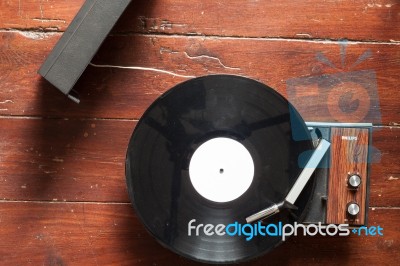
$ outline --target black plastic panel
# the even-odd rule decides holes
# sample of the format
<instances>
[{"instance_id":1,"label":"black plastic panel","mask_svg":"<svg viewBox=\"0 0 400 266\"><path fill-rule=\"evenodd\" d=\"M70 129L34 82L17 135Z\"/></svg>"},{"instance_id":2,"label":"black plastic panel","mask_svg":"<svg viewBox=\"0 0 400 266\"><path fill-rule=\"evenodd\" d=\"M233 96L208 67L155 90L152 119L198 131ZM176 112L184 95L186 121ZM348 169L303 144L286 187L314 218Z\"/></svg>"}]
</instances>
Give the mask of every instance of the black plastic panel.
<instances>
[{"instance_id":1,"label":"black plastic panel","mask_svg":"<svg viewBox=\"0 0 400 266\"><path fill-rule=\"evenodd\" d=\"M65 94L69 95L73 87L88 65L104 40L129 4L132 0L86 0L86 1L70 25L39 70L39 74L41 75L61 91Z\"/></svg>"}]
</instances>

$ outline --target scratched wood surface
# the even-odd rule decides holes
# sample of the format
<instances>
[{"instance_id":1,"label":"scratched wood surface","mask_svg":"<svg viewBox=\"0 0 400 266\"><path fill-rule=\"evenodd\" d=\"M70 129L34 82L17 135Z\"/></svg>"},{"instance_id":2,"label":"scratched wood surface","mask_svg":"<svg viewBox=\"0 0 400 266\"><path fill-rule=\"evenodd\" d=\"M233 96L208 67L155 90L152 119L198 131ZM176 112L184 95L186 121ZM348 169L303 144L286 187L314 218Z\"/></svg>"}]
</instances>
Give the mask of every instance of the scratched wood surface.
<instances>
[{"instance_id":1,"label":"scratched wood surface","mask_svg":"<svg viewBox=\"0 0 400 266\"><path fill-rule=\"evenodd\" d=\"M0 241L0 254L3 265L180 265L202 265L184 259L161 247L146 231L132 211L130 204L105 204L81 203L3 202L0 211L3 226L0 232L0 238L7 241ZM352 235L344 241L342 237L292 237L285 243L260 259L245 264L247 265L348 265L361 265L362 261L376 262L380 265L395 265L398 257L395 252L400 248L396 235L399 229L400 211L392 209L376 209L370 211L371 224L378 224L384 228L384 237L367 237Z\"/></svg>"},{"instance_id":2,"label":"scratched wood surface","mask_svg":"<svg viewBox=\"0 0 400 266\"><path fill-rule=\"evenodd\" d=\"M106 41L93 61L95 64L105 65L150 67L174 72L181 75L198 76L220 73L243 75L259 80L287 96L287 82L294 78L313 76L325 80L323 75L344 72L371 71L375 74L382 115L382 124L387 125L400 123L399 118L400 106L398 102L400 91L395 89L398 85L398 67L400 58L399 45L391 44L351 43L347 44L345 61L346 65L342 68L340 44L333 42L328 42L292 40L246 39L237 38L225 39L198 37L151 35L135 35L131 36L113 36ZM16 115L62 117L68 112L68 117L82 117L123 118L138 119L149 104L171 87L186 79L158 73L120 69L100 68L90 66L76 86L76 90L80 93L82 104L76 105L69 101L64 101L65 97L38 76L36 71L59 37L59 34L39 35L42 33L0 32L2 40L0 47L0 64L3 69L0 79L7 89L0 91L0 97L6 100L0 109L0 115ZM310 99L306 104L307 108L302 108L302 115L308 120L331 121L322 105L330 106L324 102ZM319 53L323 54L333 65L324 64L316 59ZM371 55L356 66L352 67L365 52Z\"/></svg>"},{"instance_id":3,"label":"scratched wood surface","mask_svg":"<svg viewBox=\"0 0 400 266\"><path fill-rule=\"evenodd\" d=\"M115 30L119 32L130 32L195 35L258 37L294 38L311 39L315 38L328 39L335 39L344 38L354 40L361 40L395 42L400 41L399 20L398 14L400 7L398 0L374 0L346 1L340 0L320 1L316 0L296 1L286 0L278 1L240 1L222 0L218 1L208 0L161 0L137 1L133 0L132 7L128 9ZM53 0L16 0L14 1L1 1L0 27L7 29L39 29L47 31L64 31L84 0L71 0L67 1Z\"/></svg>"},{"instance_id":4,"label":"scratched wood surface","mask_svg":"<svg viewBox=\"0 0 400 266\"><path fill-rule=\"evenodd\" d=\"M137 121L150 103L171 87L187 79L155 72L90 66L76 86L82 101L80 105L74 104L38 76L36 71L85 0L11 0L0 0L0 240L0 265L196 265L162 248L143 228L129 204L124 178L124 160L128 141ZM248 265L365 264L395 265L399 260L400 178L399 154L400 112L398 83L400 70L400 4L399 0L377 1L315 1L264 1L160 0L156 1L134 0L92 62L97 65L135 66L155 68L186 76L198 76L221 73L242 75L256 79L272 87L287 97L292 97L289 84L308 85L292 99L306 120L335 121L332 111L336 103L316 97L312 82L320 83L341 73L340 82L351 87L346 77L353 81L365 76L365 85L379 92L370 99L372 107L382 115L374 117L375 129L373 144L380 152L371 168L370 224L384 227L384 237L314 238L294 237L277 249ZM353 96L364 100L362 92ZM344 121L353 121L350 115Z\"/></svg>"}]
</instances>

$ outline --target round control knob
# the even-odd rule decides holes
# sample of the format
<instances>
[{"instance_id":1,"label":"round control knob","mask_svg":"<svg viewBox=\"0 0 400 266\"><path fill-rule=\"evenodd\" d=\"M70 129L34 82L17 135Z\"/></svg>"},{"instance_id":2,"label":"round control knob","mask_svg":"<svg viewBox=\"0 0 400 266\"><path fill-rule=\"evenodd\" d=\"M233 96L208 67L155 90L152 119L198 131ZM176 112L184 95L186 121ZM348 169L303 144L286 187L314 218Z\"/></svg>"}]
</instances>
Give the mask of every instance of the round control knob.
<instances>
[{"instance_id":1,"label":"round control knob","mask_svg":"<svg viewBox=\"0 0 400 266\"><path fill-rule=\"evenodd\" d=\"M358 204L354 202L351 202L347 204L347 211L348 215L353 216L353 217L358 215L359 211L360 213L360 208Z\"/></svg>"},{"instance_id":2,"label":"round control knob","mask_svg":"<svg viewBox=\"0 0 400 266\"><path fill-rule=\"evenodd\" d=\"M350 176L349 175L348 182L348 186L353 189L357 189L360 186L361 182L361 177L359 175L355 174L354 174Z\"/></svg>"}]
</instances>

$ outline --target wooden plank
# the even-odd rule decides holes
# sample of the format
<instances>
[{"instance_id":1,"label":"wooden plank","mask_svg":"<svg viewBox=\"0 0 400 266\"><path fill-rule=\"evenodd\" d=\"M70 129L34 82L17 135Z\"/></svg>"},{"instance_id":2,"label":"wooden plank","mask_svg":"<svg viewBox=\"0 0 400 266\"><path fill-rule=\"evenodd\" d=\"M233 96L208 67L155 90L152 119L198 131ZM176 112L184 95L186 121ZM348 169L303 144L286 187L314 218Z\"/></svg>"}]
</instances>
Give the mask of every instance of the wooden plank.
<instances>
[{"instance_id":1,"label":"wooden plank","mask_svg":"<svg viewBox=\"0 0 400 266\"><path fill-rule=\"evenodd\" d=\"M365 221L366 211L367 181L366 183L368 157L369 129L345 128L332 128L331 133L331 150L328 191L327 212L327 223L339 224L346 223L353 225L364 225ZM352 175L358 175L363 180L356 191L347 185L347 179ZM350 217L347 213L347 204L351 202L357 203L360 209L357 217ZM344 137L356 137L356 139L342 138Z\"/></svg>"},{"instance_id":2,"label":"wooden plank","mask_svg":"<svg viewBox=\"0 0 400 266\"><path fill-rule=\"evenodd\" d=\"M389 41L400 40L400 26L398 22L398 15L400 8L396 0L385 1L381 0L371 2L365 1L319 1L315 0L301 1L284 0L277 2L266 1L194 0L190 1L180 0L167 0L149 1L136 1L130 6L115 31L150 33L228 36L267 37L300 38L318 38ZM4 11L0 16L0 28L58 30L64 30L83 3L83 0L62 1L58 0L42 1L28 0L26 1L1 1L0 9Z\"/></svg>"},{"instance_id":3,"label":"wooden plank","mask_svg":"<svg viewBox=\"0 0 400 266\"><path fill-rule=\"evenodd\" d=\"M287 89L294 84L303 85L300 96L293 99L304 99L297 107L308 106L300 112L306 120L329 121L337 121L337 117L330 114L339 105L334 101L324 101L315 96L327 97L332 95L341 100L339 86L324 90L324 84L331 81L342 83L350 87L359 81L358 88L362 89L365 84L378 92L383 125L400 123L399 90L391 89L397 87L400 55L398 45L350 43L346 46L346 65L342 68L341 46L334 42L316 42L249 39L227 39L192 37L146 36L115 36L108 39L94 60L98 64L147 67L170 71L183 75L198 76L221 73L240 75L256 79L274 88L284 96L288 96ZM124 69L117 69L89 67L76 86L81 96L81 104L77 105L68 100L60 93L39 77L36 72L58 38L59 34L29 35L14 32L0 33L3 40L0 44L0 81L6 89L0 90L0 115L18 115L64 117L68 109L67 117L139 118L150 104L166 90L187 79L155 72ZM322 63L321 54L330 60L335 67ZM346 118L353 122L355 116L350 115ZM315 94L315 86L321 90ZM361 101L366 98L354 99L349 100ZM379 110L377 105L370 105Z\"/></svg>"},{"instance_id":4,"label":"wooden plank","mask_svg":"<svg viewBox=\"0 0 400 266\"><path fill-rule=\"evenodd\" d=\"M136 123L132 121L98 120L30 119L0 119L0 185L0 198L10 200L33 200L82 201L125 202L129 201L126 191L124 165L126 151L129 139ZM373 134L373 145L382 152L381 162L372 164L370 192L370 206L400 206L400 195L398 191L398 185L400 181L399 148L400 128L383 128Z\"/></svg>"},{"instance_id":5,"label":"wooden plank","mask_svg":"<svg viewBox=\"0 0 400 266\"><path fill-rule=\"evenodd\" d=\"M400 166L398 162L399 156L397 154L399 150L400 128L388 127L390 128L374 128L372 144L381 154L381 159L379 162L371 164L370 187L370 206L400 206L399 186L400 178ZM386 202L386 198L392 199Z\"/></svg>"},{"instance_id":6,"label":"wooden plank","mask_svg":"<svg viewBox=\"0 0 400 266\"><path fill-rule=\"evenodd\" d=\"M197 76L219 73L236 74L254 78L273 87L293 102L307 120L333 121L342 119L342 113L351 114L355 106L368 102L375 110L382 110L382 127L374 127L373 145L382 152L382 161L372 165L370 197L369 224L384 227L384 237L295 237L269 254L245 265L363 265L367 264L398 265L400 204L398 185L400 178L399 152L400 112L398 85L400 26L398 22L400 6L397 0L357 1L296 1L162 0L152 1L140 0L131 5L94 60L98 64L148 67L171 71L183 75ZM26 0L21 1L0 1L0 240L0 256L2 264L11 265L196 265L164 249L145 231L128 202L124 176L124 162L127 143L137 120L154 100L169 88L187 79L155 72L89 67L76 87L83 102L77 106L39 77L36 71L85 0ZM362 88L378 89L379 101L371 101ZM336 43L325 39L335 40L344 38L363 42ZM355 116L348 115L342 120L354 122ZM321 91L330 101L321 100ZM296 90L295 94L288 93L288 89ZM330 93L323 92L322 88L328 88Z\"/></svg>"},{"instance_id":7,"label":"wooden plank","mask_svg":"<svg viewBox=\"0 0 400 266\"><path fill-rule=\"evenodd\" d=\"M138 6L132 5L122 20L120 30L128 30L169 34L191 34L223 36L272 37L295 38L324 38L341 39L345 38L359 40L399 40L400 35L397 15L400 9L396 0L386 1L381 0L372 2L360 1L319 1L315 0L299 1L286 0L277 2L267 1L235 1L225 0L221 1L205 0L188 1L182 0L166 0L160 1L140 2ZM132 22L132 18L136 16L137 20ZM187 14L181 10L188 10Z\"/></svg>"},{"instance_id":8,"label":"wooden plank","mask_svg":"<svg viewBox=\"0 0 400 266\"><path fill-rule=\"evenodd\" d=\"M46 31L64 31L70 23L84 2L84 0L72 0L68 1L52 0L48 0L44 1L40 0L26 0L22 1L0 1L0 10L3 10L0 14L0 28L7 29L24 29Z\"/></svg>"},{"instance_id":9,"label":"wooden plank","mask_svg":"<svg viewBox=\"0 0 400 266\"><path fill-rule=\"evenodd\" d=\"M0 199L19 200L87 201L129 202L125 182L125 155L129 138L136 123L131 121L61 120L35 119L0 119L0 126L2 130L0 134Z\"/></svg>"},{"instance_id":10,"label":"wooden plank","mask_svg":"<svg viewBox=\"0 0 400 266\"><path fill-rule=\"evenodd\" d=\"M52 203L42 203L0 202L0 239L0 256L4 264L13 265L122 265L198 265L172 253L161 246L146 231L137 218L129 204ZM370 211L370 225L382 226L384 236L374 236L324 237L320 236L310 237L292 237L285 243L270 253L246 265L280 265L285 264L300 265L359 265L366 264L395 265L400 258L398 251L400 247L399 243L400 237L398 222L400 218L400 211L396 209L376 209Z\"/></svg>"}]
</instances>

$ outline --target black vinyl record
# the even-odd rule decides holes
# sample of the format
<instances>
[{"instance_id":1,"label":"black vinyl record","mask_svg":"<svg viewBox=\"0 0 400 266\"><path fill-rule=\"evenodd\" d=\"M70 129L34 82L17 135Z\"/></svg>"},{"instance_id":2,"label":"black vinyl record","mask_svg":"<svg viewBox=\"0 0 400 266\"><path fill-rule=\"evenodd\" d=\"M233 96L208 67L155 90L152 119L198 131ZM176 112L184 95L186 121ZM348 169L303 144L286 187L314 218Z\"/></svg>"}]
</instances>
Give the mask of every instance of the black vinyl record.
<instances>
[{"instance_id":1,"label":"black vinyl record","mask_svg":"<svg viewBox=\"0 0 400 266\"><path fill-rule=\"evenodd\" d=\"M199 236L188 233L188 223L195 218L193 225L218 224L228 225L233 223L246 224L246 217L284 199L302 170L298 161L299 156L305 152L313 149L308 129L301 117L286 99L272 89L256 81L242 77L226 75L214 75L190 80L176 86L157 99L148 109L138 123L129 143L126 162L126 176L129 194L137 214L149 232L163 245L181 255L194 260L212 263L233 263L247 260L263 254L280 244L283 239L279 236L254 236L249 242L245 236L216 235L205 235L201 227ZM245 192L235 199L225 202L214 201L206 198L196 190L190 177L189 168L193 154L203 143L218 138L229 139L241 144L250 153L254 167L252 180ZM306 213L307 204L312 193L313 181L307 184L296 203L298 210L292 212L284 211L264 221L265 223L284 224L300 221ZM229 182L224 186L214 188L222 193L229 187Z\"/></svg>"}]
</instances>

